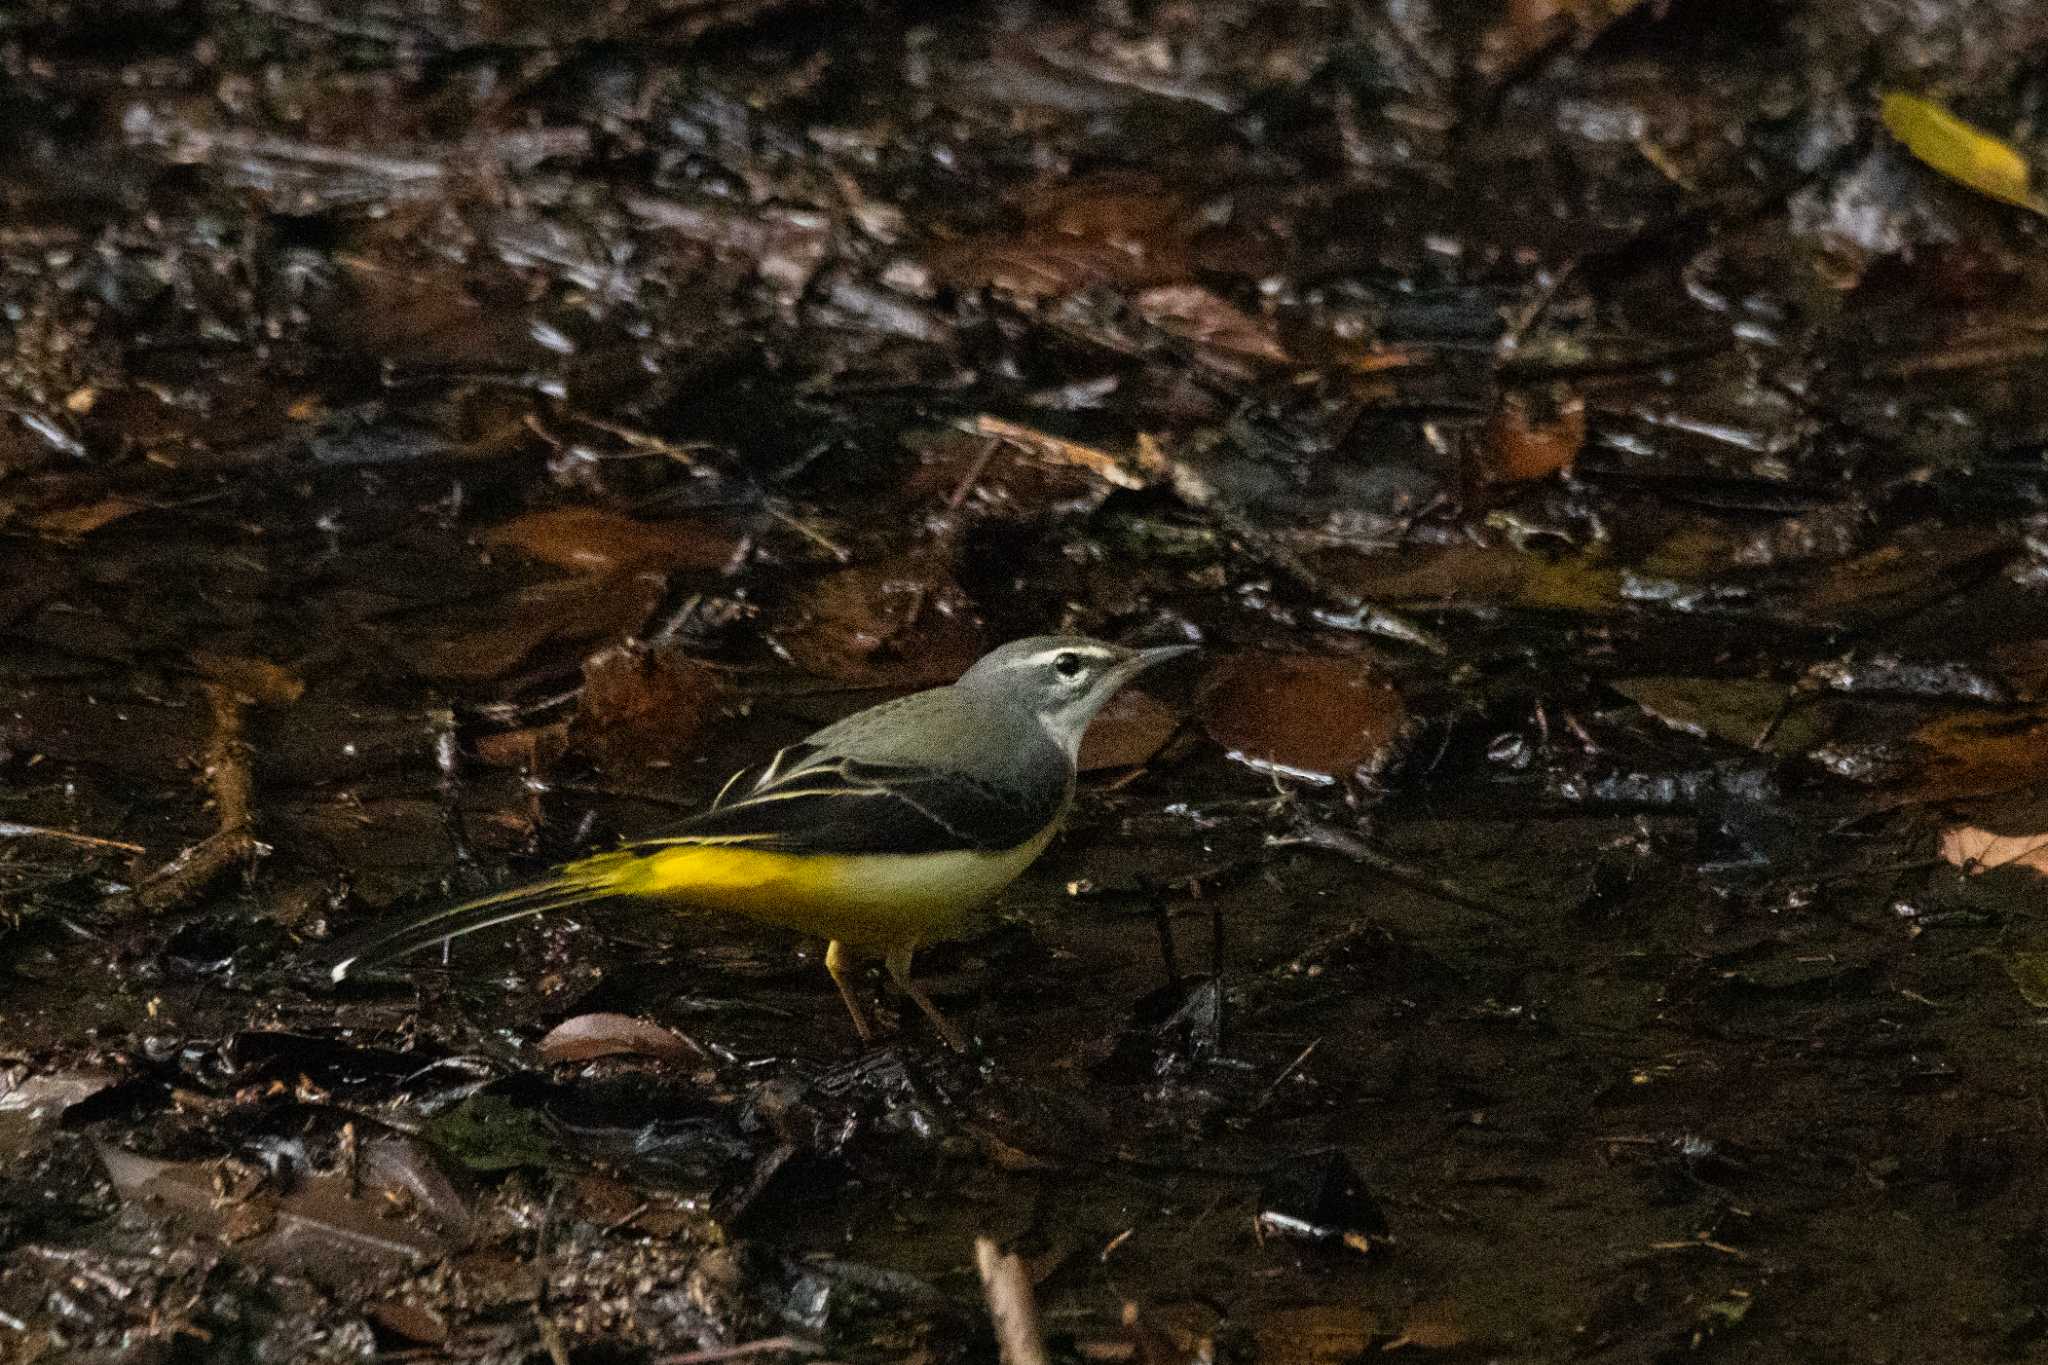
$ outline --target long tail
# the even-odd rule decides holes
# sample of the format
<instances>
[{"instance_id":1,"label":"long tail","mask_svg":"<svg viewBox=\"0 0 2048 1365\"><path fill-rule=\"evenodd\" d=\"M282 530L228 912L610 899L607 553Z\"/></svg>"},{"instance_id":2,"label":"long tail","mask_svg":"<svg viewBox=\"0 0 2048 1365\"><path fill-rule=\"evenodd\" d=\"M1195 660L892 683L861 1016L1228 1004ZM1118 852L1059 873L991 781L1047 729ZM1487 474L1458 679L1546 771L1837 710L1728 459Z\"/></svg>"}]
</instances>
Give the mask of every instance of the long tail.
<instances>
[{"instance_id":1,"label":"long tail","mask_svg":"<svg viewBox=\"0 0 2048 1365\"><path fill-rule=\"evenodd\" d=\"M548 879L435 910L388 927L379 926L369 934L345 940L321 955L320 964L331 981L339 982L359 972L478 931L630 892L631 868L640 859L618 853L600 855L569 865Z\"/></svg>"}]
</instances>

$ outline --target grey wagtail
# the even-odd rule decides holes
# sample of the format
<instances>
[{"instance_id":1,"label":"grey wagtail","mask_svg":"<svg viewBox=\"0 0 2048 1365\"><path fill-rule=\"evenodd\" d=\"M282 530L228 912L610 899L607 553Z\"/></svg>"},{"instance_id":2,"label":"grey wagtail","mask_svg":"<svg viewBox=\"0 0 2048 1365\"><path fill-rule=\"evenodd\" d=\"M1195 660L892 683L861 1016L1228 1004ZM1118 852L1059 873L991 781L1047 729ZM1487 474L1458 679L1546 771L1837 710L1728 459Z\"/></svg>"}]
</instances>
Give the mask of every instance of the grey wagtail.
<instances>
[{"instance_id":1,"label":"grey wagtail","mask_svg":"<svg viewBox=\"0 0 2048 1365\"><path fill-rule=\"evenodd\" d=\"M982 657L955 683L878 704L827 727L730 779L709 807L669 834L569 863L547 879L413 918L330 960L333 979L481 929L578 905L624 897L652 898L699 910L730 911L827 939L825 963L864 1043L875 1036L848 974L852 949L879 950L890 975L955 1050L966 1050L966 1040L910 976L913 952L925 944L960 936L970 912L1004 888L1045 849L1073 798L1082 735L1103 705L1134 675L1193 646L1132 649L1077 636L1042 636L1007 644Z\"/></svg>"}]
</instances>

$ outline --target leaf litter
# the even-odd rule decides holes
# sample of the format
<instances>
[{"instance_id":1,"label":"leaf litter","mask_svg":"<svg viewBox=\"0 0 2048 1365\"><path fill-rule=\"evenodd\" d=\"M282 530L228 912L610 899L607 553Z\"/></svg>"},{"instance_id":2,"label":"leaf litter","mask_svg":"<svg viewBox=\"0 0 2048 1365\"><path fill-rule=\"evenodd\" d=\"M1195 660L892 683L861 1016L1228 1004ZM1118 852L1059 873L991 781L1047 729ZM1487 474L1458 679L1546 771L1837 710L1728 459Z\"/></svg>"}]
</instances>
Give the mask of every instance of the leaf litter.
<instances>
[{"instance_id":1,"label":"leaf litter","mask_svg":"<svg viewBox=\"0 0 2048 1365\"><path fill-rule=\"evenodd\" d=\"M2023 1353L2039 1296L2025 1256L2041 1143L2024 1014L2048 998L2028 924L2040 741L2042 326L2026 83L2043 38L2026 6L1793 4L1759 17L1630 4L1520 5L1477 30L1440 5L836 17L762 1L541 16L504 9L135 15L132 44L84 42L74 6L23 10L0 271L0 932L6 936L0 1330L30 1358L128 1349L141 1331L225 1361L430 1350L455 1357L986 1359L996 1342L970 1268L981 1239L1026 1279L1040 1335L1092 1358L1338 1360L1384 1351L1677 1355L1823 1339L1868 1356L1909 1328ZM981 1035L987 1069L925 1054L913 1023L856 1058L808 946L755 927L621 908L462 944L385 985L334 993L288 970L310 940L645 834L805 727L956 673L993 643L1052 628L1208 645L1204 663L1124 694L1091 734L1071 828L969 938L919 953L935 993ZM1915 1293L1845 1317L1839 1222ZM1286 1169L1369 1171L1373 1220L1277 1188Z\"/></svg>"}]
</instances>

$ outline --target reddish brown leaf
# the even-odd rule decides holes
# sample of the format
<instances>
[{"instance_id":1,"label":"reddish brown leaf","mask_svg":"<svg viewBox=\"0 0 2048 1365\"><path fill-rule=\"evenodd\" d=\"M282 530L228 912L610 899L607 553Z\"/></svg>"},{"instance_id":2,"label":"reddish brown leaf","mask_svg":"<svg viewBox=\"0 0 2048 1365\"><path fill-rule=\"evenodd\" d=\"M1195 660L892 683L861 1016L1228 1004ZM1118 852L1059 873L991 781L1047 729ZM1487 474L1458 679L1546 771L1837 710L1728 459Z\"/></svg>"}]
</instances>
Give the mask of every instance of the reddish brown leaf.
<instances>
[{"instance_id":1,"label":"reddish brown leaf","mask_svg":"<svg viewBox=\"0 0 2048 1365\"><path fill-rule=\"evenodd\" d=\"M1587 430L1585 402L1581 396L1569 392L1538 394L1512 390L1504 391L1486 427L1486 474L1490 482L1528 482L1570 469L1583 446Z\"/></svg>"},{"instance_id":2,"label":"reddish brown leaf","mask_svg":"<svg viewBox=\"0 0 2048 1365\"><path fill-rule=\"evenodd\" d=\"M32 527L41 534L59 539L73 539L81 537L142 510L148 504L136 499L114 495L81 505L54 509L40 513L31 520Z\"/></svg>"},{"instance_id":3,"label":"reddish brown leaf","mask_svg":"<svg viewBox=\"0 0 2048 1365\"><path fill-rule=\"evenodd\" d=\"M583 665L584 685L570 733L570 745L593 756L604 766L645 765L675 760L690 753L707 723L715 716L724 688L720 673L671 649L651 649L635 645L613 645L590 656Z\"/></svg>"},{"instance_id":4,"label":"reddish brown leaf","mask_svg":"<svg viewBox=\"0 0 2048 1365\"><path fill-rule=\"evenodd\" d=\"M540 1059L549 1064L576 1062L614 1055L640 1055L668 1061L688 1060L702 1055L701 1051L675 1032L646 1020L622 1014L601 1012L576 1016L556 1026L539 1042Z\"/></svg>"},{"instance_id":5,"label":"reddish brown leaf","mask_svg":"<svg viewBox=\"0 0 2048 1365\"><path fill-rule=\"evenodd\" d=\"M833 572L813 582L796 603L796 623L780 637L793 660L807 672L865 686L920 687L952 682L986 650L987 640L964 593L957 587L946 564L927 558L905 556Z\"/></svg>"},{"instance_id":6,"label":"reddish brown leaf","mask_svg":"<svg viewBox=\"0 0 2048 1365\"><path fill-rule=\"evenodd\" d=\"M553 643L582 643L622 634L637 628L659 602L665 585L657 574L627 574L603 578L581 577L525 588L494 604L480 604L464 614L466 619L482 618L490 623L477 630L443 639L433 638L420 642L418 668L424 677L441 682L473 683L494 680L512 672L543 646Z\"/></svg>"},{"instance_id":7,"label":"reddish brown leaf","mask_svg":"<svg viewBox=\"0 0 2048 1365\"><path fill-rule=\"evenodd\" d=\"M1159 329L1195 345L1282 365L1290 359L1271 325L1263 319L1256 318L1209 290L1198 285L1174 284L1148 289L1133 300L1141 315Z\"/></svg>"},{"instance_id":8,"label":"reddish brown leaf","mask_svg":"<svg viewBox=\"0 0 2048 1365\"><path fill-rule=\"evenodd\" d=\"M289 704L298 700L306 690L304 681L288 669L263 659L196 649L192 655L193 663L204 676L227 686L240 695L255 703L277 705Z\"/></svg>"},{"instance_id":9,"label":"reddish brown leaf","mask_svg":"<svg viewBox=\"0 0 2048 1365\"><path fill-rule=\"evenodd\" d=\"M1221 661L1204 681L1201 694L1205 730L1237 760L1282 774L1329 782L1376 766L1398 736L1408 715L1402 698L1391 685L1375 677L1369 664L1360 659L1301 655L1241 654Z\"/></svg>"},{"instance_id":10,"label":"reddish brown leaf","mask_svg":"<svg viewBox=\"0 0 2048 1365\"><path fill-rule=\"evenodd\" d=\"M559 507L527 513L481 533L477 540L486 546L510 548L547 563L580 573L606 574L638 568L717 569L729 564L741 540L731 528L707 519L676 519L652 523L595 507Z\"/></svg>"},{"instance_id":11,"label":"reddish brown leaf","mask_svg":"<svg viewBox=\"0 0 2048 1365\"><path fill-rule=\"evenodd\" d=\"M1179 723L1174 711L1142 692L1128 688L1114 696L1092 723L1079 750L1079 769L1084 772L1108 768L1141 766L1150 760L1175 732Z\"/></svg>"}]
</instances>

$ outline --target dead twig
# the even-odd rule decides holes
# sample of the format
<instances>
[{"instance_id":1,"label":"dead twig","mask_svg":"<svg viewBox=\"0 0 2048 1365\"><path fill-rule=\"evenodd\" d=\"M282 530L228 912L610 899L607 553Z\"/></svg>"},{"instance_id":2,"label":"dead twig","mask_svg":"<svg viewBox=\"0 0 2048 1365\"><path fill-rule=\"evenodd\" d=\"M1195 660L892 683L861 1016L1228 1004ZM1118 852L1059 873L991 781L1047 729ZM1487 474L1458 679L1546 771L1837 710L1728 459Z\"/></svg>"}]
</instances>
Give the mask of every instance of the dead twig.
<instances>
[{"instance_id":1,"label":"dead twig","mask_svg":"<svg viewBox=\"0 0 2048 1365\"><path fill-rule=\"evenodd\" d=\"M802 1338L785 1335L730 1346L667 1354L655 1358L655 1365L704 1365L774 1352L802 1355L817 1355L824 1349L818 1344Z\"/></svg>"},{"instance_id":2,"label":"dead twig","mask_svg":"<svg viewBox=\"0 0 2048 1365\"><path fill-rule=\"evenodd\" d=\"M1316 822L1303 822L1294 834L1267 836L1267 847L1308 847L1331 852L1368 866L1398 884L1481 915L1506 927L1521 927L1514 908L1486 899L1373 848L1357 834Z\"/></svg>"},{"instance_id":3,"label":"dead twig","mask_svg":"<svg viewBox=\"0 0 2048 1365\"><path fill-rule=\"evenodd\" d=\"M50 838L83 846L137 854L144 852L143 846L127 842L96 837L54 828L0 821L0 839L25 838Z\"/></svg>"},{"instance_id":4,"label":"dead twig","mask_svg":"<svg viewBox=\"0 0 2048 1365\"><path fill-rule=\"evenodd\" d=\"M1049 1359L1040 1334L1034 1293L1021 1261L1016 1255L1001 1253L991 1238L976 1238L976 1259L998 1344L1002 1365L1049 1365Z\"/></svg>"},{"instance_id":5,"label":"dead twig","mask_svg":"<svg viewBox=\"0 0 2048 1365\"><path fill-rule=\"evenodd\" d=\"M205 752L203 774L212 796L218 824L216 831L169 861L116 903L159 913L195 897L220 874L264 851L253 835L253 780L243 726L244 700L224 683L204 683L212 714L212 732Z\"/></svg>"}]
</instances>

